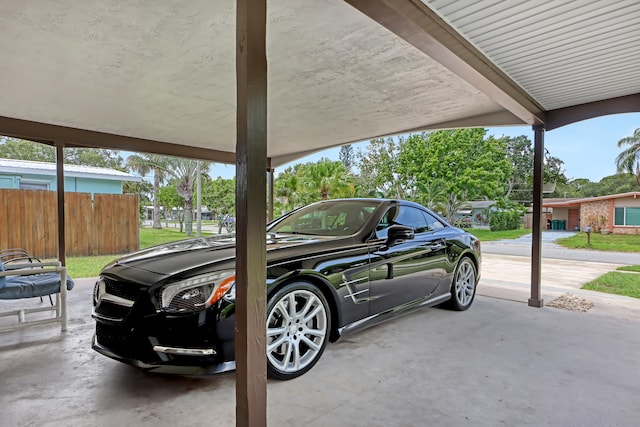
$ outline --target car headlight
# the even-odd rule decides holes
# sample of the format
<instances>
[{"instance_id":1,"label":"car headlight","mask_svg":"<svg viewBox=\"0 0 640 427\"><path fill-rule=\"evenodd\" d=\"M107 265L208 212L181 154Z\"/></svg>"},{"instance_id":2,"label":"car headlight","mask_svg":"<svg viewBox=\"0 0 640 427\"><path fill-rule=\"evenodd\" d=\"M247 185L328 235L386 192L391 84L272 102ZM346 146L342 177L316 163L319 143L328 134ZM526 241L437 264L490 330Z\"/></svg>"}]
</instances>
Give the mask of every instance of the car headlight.
<instances>
[{"instance_id":1,"label":"car headlight","mask_svg":"<svg viewBox=\"0 0 640 427\"><path fill-rule=\"evenodd\" d=\"M198 276L168 285L162 289L160 301L162 309L173 312L194 312L202 310L212 305L222 298L235 284L235 271L224 271L222 272L210 273Z\"/></svg>"}]
</instances>

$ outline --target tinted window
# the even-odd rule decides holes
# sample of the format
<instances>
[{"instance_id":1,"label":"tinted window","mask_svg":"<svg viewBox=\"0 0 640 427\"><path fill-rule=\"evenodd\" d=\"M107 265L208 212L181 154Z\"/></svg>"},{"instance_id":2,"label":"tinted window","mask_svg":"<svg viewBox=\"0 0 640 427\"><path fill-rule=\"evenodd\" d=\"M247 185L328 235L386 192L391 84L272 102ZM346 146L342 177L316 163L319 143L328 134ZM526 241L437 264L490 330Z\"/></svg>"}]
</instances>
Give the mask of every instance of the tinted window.
<instances>
[{"instance_id":1,"label":"tinted window","mask_svg":"<svg viewBox=\"0 0 640 427\"><path fill-rule=\"evenodd\" d=\"M353 200L355 201L332 201L310 205L290 214L273 224L267 231L275 233L346 236L354 233L361 229L377 206L378 202Z\"/></svg>"},{"instance_id":2,"label":"tinted window","mask_svg":"<svg viewBox=\"0 0 640 427\"><path fill-rule=\"evenodd\" d=\"M386 238L388 229L392 225L402 225L410 227L414 229L416 233L421 233L430 230L425 216L421 210L412 207L404 206L392 206L383 216L376 229L376 236L379 238Z\"/></svg>"},{"instance_id":3,"label":"tinted window","mask_svg":"<svg viewBox=\"0 0 640 427\"><path fill-rule=\"evenodd\" d=\"M425 217L429 228L432 231L438 230L443 228L445 227L437 218L426 212L424 212Z\"/></svg>"}]
</instances>

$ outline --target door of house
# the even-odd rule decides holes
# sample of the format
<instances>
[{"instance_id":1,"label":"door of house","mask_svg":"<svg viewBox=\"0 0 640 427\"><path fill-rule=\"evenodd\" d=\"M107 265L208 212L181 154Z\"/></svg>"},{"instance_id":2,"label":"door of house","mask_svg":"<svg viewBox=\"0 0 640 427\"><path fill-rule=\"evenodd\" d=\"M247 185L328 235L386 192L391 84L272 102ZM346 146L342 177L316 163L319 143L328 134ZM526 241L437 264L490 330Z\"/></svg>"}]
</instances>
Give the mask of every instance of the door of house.
<instances>
[{"instance_id":1,"label":"door of house","mask_svg":"<svg viewBox=\"0 0 640 427\"><path fill-rule=\"evenodd\" d=\"M567 230L574 230L575 228L580 226L579 219L579 209L568 209L568 217Z\"/></svg>"}]
</instances>

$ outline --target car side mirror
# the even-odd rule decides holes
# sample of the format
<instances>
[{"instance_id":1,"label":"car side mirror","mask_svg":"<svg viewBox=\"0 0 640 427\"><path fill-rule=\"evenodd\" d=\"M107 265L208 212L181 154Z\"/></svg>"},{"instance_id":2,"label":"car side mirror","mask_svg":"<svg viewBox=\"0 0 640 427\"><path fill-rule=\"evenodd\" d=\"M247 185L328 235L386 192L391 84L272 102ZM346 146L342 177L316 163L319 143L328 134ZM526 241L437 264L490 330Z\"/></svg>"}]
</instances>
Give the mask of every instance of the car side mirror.
<instances>
[{"instance_id":1,"label":"car side mirror","mask_svg":"<svg viewBox=\"0 0 640 427\"><path fill-rule=\"evenodd\" d=\"M394 225L389 227L387 235L387 240L386 244L388 247L402 243L408 240L411 240L415 238L415 231L410 227L405 226L401 225Z\"/></svg>"}]
</instances>

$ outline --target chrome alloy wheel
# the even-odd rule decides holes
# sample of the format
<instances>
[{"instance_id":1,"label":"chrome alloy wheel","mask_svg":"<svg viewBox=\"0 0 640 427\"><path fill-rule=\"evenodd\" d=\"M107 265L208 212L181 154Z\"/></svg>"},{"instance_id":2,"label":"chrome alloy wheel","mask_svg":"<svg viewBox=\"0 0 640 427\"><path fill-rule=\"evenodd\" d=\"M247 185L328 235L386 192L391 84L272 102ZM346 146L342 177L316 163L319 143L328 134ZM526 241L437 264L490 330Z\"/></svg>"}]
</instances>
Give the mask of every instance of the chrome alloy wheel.
<instances>
[{"instance_id":1,"label":"chrome alloy wheel","mask_svg":"<svg viewBox=\"0 0 640 427\"><path fill-rule=\"evenodd\" d=\"M468 307L474 299L476 287L476 274L475 267L469 258L463 258L457 268L454 277L454 283L453 296L461 309Z\"/></svg>"},{"instance_id":2,"label":"chrome alloy wheel","mask_svg":"<svg viewBox=\"0 0 640 427\"><path fill-rule=\"evenodd\" d=\"M304 283L286 287L275 295L269 306L267 318L267 357L270 376L282 379L289 379L299 376L311 368L319 358L323 351L328 337L329 318L326 300L316 288L309 284Z\"/></svg>"}]
</instances>

